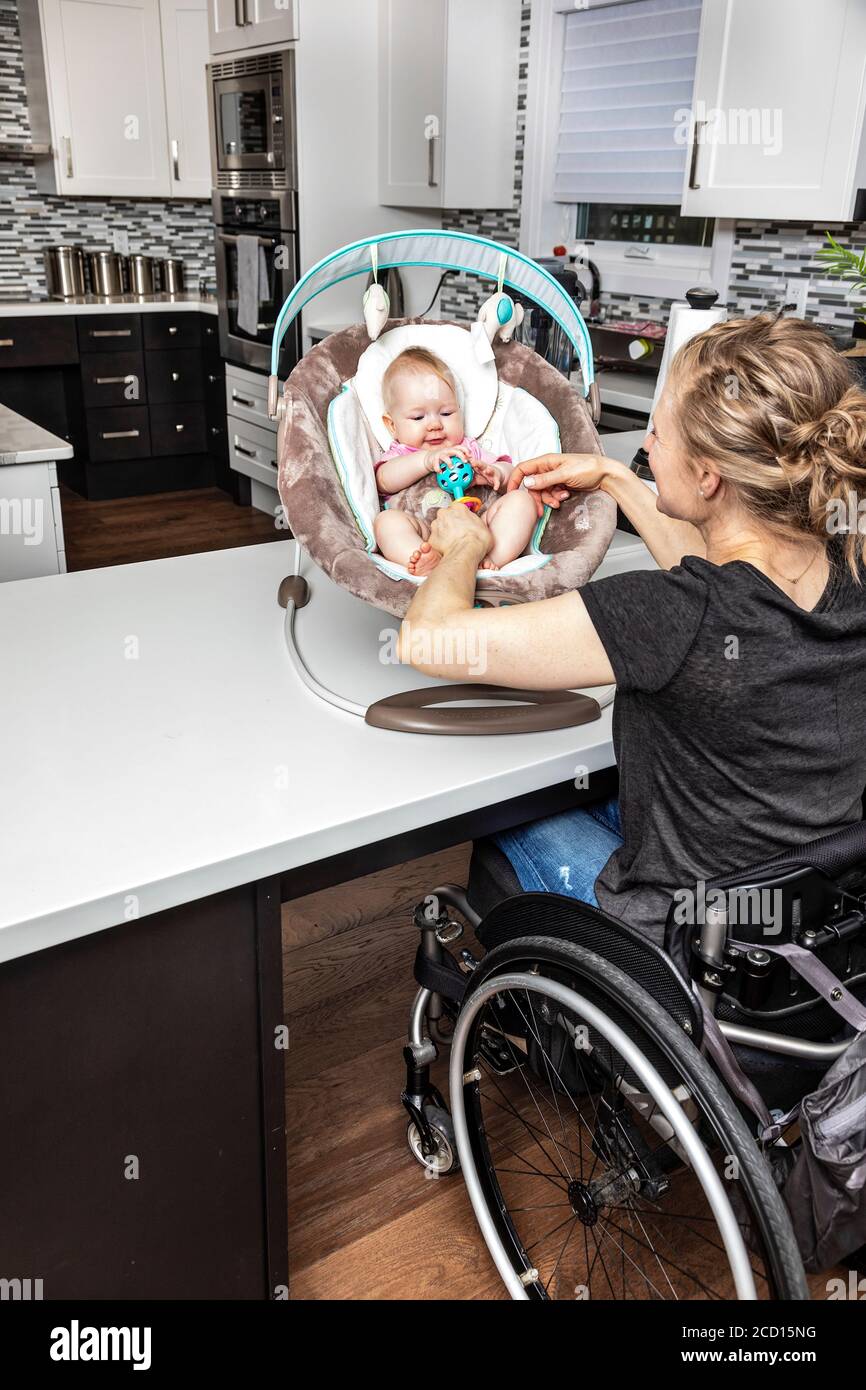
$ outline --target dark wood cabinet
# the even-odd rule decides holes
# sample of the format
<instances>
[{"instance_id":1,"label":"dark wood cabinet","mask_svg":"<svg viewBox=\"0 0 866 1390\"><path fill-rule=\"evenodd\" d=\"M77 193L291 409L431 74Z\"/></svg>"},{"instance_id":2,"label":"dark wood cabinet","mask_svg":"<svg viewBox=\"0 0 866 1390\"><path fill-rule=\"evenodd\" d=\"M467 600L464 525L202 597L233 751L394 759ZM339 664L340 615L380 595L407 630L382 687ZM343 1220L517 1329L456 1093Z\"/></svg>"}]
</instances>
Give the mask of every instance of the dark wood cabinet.
<instances>
[{"instance_id":1,"label":"dark wood cabinet","mask_svg":"<svg viewBox=\"0 0 866 1390\"><path fill-rule=\"evenodd\" d=\"M48 314L18 317L0 315L0 401L73 445L76 458L58 465L62 482L88 498L99 499L218 485L238 500L237 478L228 463L224 367L219 351L216 317L210 314L161 310L147 313Z\"/></svg>"},{"instance_id":2,"label":"dark wood cabinet","mask_svg":"<svg viewBox=\"0 0 866 1390\"><path fill-rule=\"evenodd\" d=\"M155 405L176 402L201 401L204 396L204 378L200 349L180 349L155 352L148 351L145 355L149 397L150 402Z\"/></svg>"},{"instance_id":3,"label":"dark wood cabinet","mask_svg":"<svg viewBox=\"0 0 866 1390\"><path fill-rule=\"evenodd\" d=\"M201 353L201 327L199 321L200 315L190 313L174 314L167 311L142 316L144 323L144 346L147 351L160 351L181 348L192 348Z\"/></svg>"},{"instance_id":4,"label":"dark wood cabinet","mask_svg":"<svg viewBox=\"0 0 866 1390\"><path fill-rule=\"evenodd\" d=\"M139 405L87 411L87 423L90 458L96 462L148 457L151 452L151 444L149 414L147 407Z\"/></svg>"},{"instance_id":5,"label":"dark wood cabinet","mask_svg":"<svg viewBox=\"0 0 866 1390\"><path fill-rule=\"evenodd\" d=\"M78 362L79 357L75 318L71 316L48 317L37 315L32 317L0 317L0 368L59 367Z\"/></svg>"},{"instance_id":6,"label":"dark wood cabinet","mask_svg":"<svg viewBox=\"0 0 866 1390\"><path fill-rule=\"evenodd\" d=\"M96 313L78 316L78 340L80 352L117 353L139 348L142 344L141 319L140 315L102 314Z\"/></svg>"},{"instance_id":7,"label":"dark wood cabinet","mask_svg":"<svg viewBox=\"0 0 866 1390\"><path fill-rule=\"evenodd\" d=\"M110 355L101 353L84 355L81 359L81 378L84 403L88 409L135 404L145 404L148 398L143 355L140 351L120 351Z\"/></svg>"},{"instance_id":8,"label":"dark wood cabinet","mask_svg":"<svg viewBox=\"0 0 866 1390\"><path fill-rule=\"evenodd\" d=\"M207 439L204 406L199 402L152 405L150 409L151 437L152 452L155 456L168 455L181 455L207 452Z\"/></svg>"}]
</instances>

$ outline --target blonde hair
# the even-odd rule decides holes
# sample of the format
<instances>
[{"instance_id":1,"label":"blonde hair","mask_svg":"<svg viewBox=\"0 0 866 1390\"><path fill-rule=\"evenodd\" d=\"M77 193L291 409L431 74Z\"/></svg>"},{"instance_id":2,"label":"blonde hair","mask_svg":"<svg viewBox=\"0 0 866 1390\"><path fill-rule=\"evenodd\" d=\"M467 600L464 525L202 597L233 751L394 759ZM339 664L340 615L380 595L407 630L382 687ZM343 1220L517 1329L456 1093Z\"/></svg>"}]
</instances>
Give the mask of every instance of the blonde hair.
<instances>
[{"instance_id":1,"label":"blonde hair","mask_svg":"<svg viewBox=\"0 0 866 1390\"><path fill-rule=\"evenodd\" d=\"M448 366L437 355L422 347L409 347L393 359L383 374L382 383L382 394L386 409L390 409L393 398L393 384L396 377L405 371L419 374L423 372L432 373L443 381L457 396L455 380Z\"/></svg>"},{"instance_id":2,"label":"blonde hair","mask_svg":"<svg viewBox=\"0 0 866 1390\"><path fill-rule=\"evenodd\" d=\"M831 516L850 516L852 500L856 518L866 513L866 393L852 382L848 363L821 329L813 323L763 314L749 319L733 319L716 325L683 345L673 360L668 377L677 429L687 452L710 463L733 488L743 508L762 524L790 537L813 536L828 544ZM866 563L866 539L854 525L845 527L844 556L857 583L862 582L861 564Z\"/></svg>"}]
</instances>

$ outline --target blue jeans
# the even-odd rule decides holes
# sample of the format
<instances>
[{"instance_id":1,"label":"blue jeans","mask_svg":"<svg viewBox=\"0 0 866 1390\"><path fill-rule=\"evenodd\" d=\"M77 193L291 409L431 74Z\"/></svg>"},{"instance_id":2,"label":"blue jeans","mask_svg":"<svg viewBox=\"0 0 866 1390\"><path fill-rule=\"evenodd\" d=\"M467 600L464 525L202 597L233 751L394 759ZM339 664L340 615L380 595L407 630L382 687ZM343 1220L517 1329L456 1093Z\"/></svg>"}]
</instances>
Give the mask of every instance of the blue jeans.
<instances>
[{"instance_id":1,"label":"blue jeans","mask_svg":"<svg viewBox=\"0 0 866 1390\"><path fill-rule=\"evenodd\" d=\"M595 880L612 853L623 844L618 799L614 797L531 822L494 836L493 840L511 862L523 890L555 892L580 899L594 906L598 906L594 890Z\"/></svg>"}]
</instances>

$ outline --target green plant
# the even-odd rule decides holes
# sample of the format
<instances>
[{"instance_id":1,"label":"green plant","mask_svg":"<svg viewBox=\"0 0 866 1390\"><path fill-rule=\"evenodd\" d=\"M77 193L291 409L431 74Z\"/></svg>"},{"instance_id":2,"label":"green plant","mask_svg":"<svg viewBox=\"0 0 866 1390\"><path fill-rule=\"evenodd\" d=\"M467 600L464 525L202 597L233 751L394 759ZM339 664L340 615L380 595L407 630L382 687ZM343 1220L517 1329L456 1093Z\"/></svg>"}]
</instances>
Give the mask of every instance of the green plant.
<instances>
[{"instance_id":1,"label":"green plant","mask_svg":"<svg viewBox=\"0 0 866 1390\"><path fill-rule=\"evenodd\" d=\"M866 248L859 254L853 249L844 247L837 242L830 233L825 232L829 245L818 249L817 257L824 261L828 275L853 282L848 298L855 299L862 293L866 296ZM858 310L858 315L861 321L866 322L866 303L860 302Z\"/></svg>"}]
</instances>

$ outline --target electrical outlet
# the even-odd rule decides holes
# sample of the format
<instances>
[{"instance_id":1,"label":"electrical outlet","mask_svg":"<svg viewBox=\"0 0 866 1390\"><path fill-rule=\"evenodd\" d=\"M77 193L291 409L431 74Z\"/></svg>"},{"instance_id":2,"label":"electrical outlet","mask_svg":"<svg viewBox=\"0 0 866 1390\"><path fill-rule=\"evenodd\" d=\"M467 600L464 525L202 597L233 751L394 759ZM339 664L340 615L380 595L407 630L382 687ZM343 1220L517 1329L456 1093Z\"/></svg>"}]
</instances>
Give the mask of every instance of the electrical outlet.
<instances>
[{"instance_id":1,"label":"electrical outlet","mask_svg":"<svg viewBox=\"0 0 866 1390\"><path fill-rule=\"evenodd\" d=\"M806 303L811 283L807 276L788 280L786 285L785 306L793 306L785 311L790 315L803 319L806 312Z\"/></svg>"},{"instance_id":2,"label":"electrical outlet","mask_svg":"<svg viewBox=\"0 0 866 1390\"><path fill-rule=\"evenodd\" d=\"M112 234L113 248L116 253L123 255L129 255L129 237L127 229L115 229Z\"/></svg>"}]
</instances>

